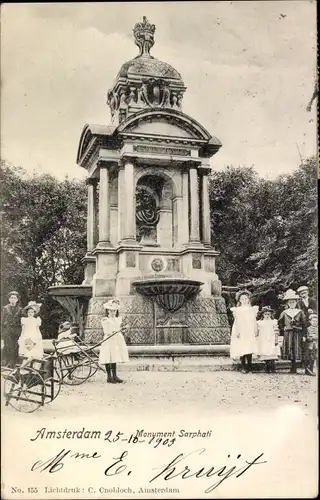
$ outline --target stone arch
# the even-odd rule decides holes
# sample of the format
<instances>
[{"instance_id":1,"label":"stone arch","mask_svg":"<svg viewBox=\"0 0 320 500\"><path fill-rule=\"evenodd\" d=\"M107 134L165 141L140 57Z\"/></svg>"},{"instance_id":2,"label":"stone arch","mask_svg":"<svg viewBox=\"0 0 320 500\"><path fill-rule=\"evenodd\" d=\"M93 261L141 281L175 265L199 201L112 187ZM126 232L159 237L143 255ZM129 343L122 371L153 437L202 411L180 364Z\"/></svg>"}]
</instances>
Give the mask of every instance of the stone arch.
<instances>
[{"instance_id":1,"label":"stone arch","mask_svg":"<svg viewBox=\"0 0 320 500\"><path fill-rule=\"evenodd\" d=\"M145 168L136 173L135 182L135 188L136 198L139 189L147 193L145 199L148 199L148 195L153 198L149 200L152 207L150 214L151 219L156 221L152 227L147 227L141 222L143 209L140 204L136 204L136 236L138 241L145 246L159 245L168 248L172 248L176 239L175 231L177 231L177 222L174 218L173 201L176 195L177 187L173 174L163 169ZM151 215L154 214L154 219Z\"/></svg>"},{"instance_id":2,"label":"stone arch","mask_svg":"<svg viewBox=\"0 0 320 500\"><path fill-rule=\"evenodd\" d=\"M181 185L179 181L180 176L176 172L170 171L164 168L158 167L144 167L135 172L135 189L138 182L143 176L148 175L157 176L161 177L166 181L171 181L173 190L173 197L181 196Z\"/></svg>"}]
</instances>

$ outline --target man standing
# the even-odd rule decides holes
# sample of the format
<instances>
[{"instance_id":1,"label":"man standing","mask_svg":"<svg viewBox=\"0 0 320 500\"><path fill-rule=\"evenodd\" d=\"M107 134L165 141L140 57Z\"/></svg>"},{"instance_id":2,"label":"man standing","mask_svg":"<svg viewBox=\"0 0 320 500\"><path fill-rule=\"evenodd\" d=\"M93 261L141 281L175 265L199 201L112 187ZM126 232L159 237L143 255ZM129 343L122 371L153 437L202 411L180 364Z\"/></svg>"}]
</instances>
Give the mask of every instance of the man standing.
<instances>
[{"instance_id":1,"label":"man standing","mask_svg":"<svg viewBox=\"0 0 320 500\"><path fill-rule=\"evenodd\" d=\"M21 332L21 316L22 308L18 305L19 295L17 291L13 291L8 294L9 304L5 306L3 310L1 335L3 342L3 360L6 366L13 367L17 364L19 358L18 353L18 342Z\"/></svg>"},{"instance_id":2,"label":"man standing","mask_svg":"<svg viewBox=\"0 0 320 500\"><path fill-rule=\"evenodd\" d=\"M298 305L298 309L299 308L303 311L307 318L312 313L316 313L317 311L317 301L309 297L309 290L307 286L304 285L299 287L297 291L299 295Z\"/></svg>"}]
</instances>

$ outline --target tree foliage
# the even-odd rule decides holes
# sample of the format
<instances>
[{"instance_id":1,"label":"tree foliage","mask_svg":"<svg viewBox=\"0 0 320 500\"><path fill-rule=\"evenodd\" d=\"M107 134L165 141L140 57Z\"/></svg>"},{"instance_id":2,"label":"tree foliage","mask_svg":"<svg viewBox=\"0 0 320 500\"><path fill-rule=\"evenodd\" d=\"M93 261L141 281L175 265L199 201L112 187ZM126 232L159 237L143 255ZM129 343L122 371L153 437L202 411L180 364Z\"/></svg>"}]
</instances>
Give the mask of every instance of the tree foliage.
<instances>
[{"instance_id":1,"label":"tree foliage","mask_svg":"<svg viewBox=\"0 0 320 500\"><path fill-rule=\"evenodd\" d=\"M50 175L34 175L30 177L20 168L2 162L1 167L1 191L2 237L1 262L2 304L6 299L6 294L12 289L16 289L20 292L23 304L30 300L41 300L44 304L42 312L47 308L49 314L52 309L47 293L48 287L55 284L62 284L70 282L77 284L83 280L83 266L81 261L86 252L86 189L84 183L66 178L60 182ZM47 328L51 329L48 323Z\"/></svg>"},{"instance_id":2,"label":"tree foliage","mask_svg":"<svg viewBox=\"0 0 320 500\"><path fill-rule=\"evenodd\" d=\"M289 287L296 287L302 284L309 284L315 294L316 286L316 277L315 264L317 260L317 166L315 156L307 159L290 175L283 175L273 180L259 178L253 168L241 167L228 167L225 171L215 172L210 180L210 192L212 235L212 243L221 253L218 262L218 271L224 284L245 286L251 288L257 294L265 293L271 289L278 293Z\"/></svg>"},{"instance_id":3,"label":"tree foliage","mask_svg":"<svg viewBox=\"0 0 320 500\"><path fill-rule=\"evenodd\" d=\"M277 294L287 288L307 284L316 291L317 231L317 166L315 156L303 162L293 173L270 180L260 178L253 168L229 166L223 171L213 173L210 180L210 192L212 243L220 253L217 263L217 271L224 285L244 285L258 295ZM1 166L1 217L2 239L1 260L2 306L10 289L16 289L20 292L23 305L29 300L39 300L43 302L42 314L45 334L50 337L56 330L56 324L61 314L61 308L47 294L48 287L55 284L80 284L83 279L82 259L86 251L86 188L84 183L66 178L60 182L49 174L28 176L24 170L3 162Z\"/></svg>"}]
</instances>

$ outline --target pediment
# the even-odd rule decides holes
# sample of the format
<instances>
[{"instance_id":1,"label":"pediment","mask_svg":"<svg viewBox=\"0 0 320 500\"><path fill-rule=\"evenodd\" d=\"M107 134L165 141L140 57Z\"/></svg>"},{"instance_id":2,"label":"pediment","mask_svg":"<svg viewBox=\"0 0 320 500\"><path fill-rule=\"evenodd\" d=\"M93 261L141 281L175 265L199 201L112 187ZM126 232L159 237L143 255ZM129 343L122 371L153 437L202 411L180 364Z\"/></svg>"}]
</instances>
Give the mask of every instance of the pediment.
<instances>
[{"instance_id":1,"label":"pediment","mask_svg":"<svg viewBox=\"0 0 320 500\"><path fill-rule=\"evenodd\" d=\"M158 120L153 121L139 122L128 128L127 128L125 132L135 133L140 135L148 135L169 137L195 139L200 139L192 130L187 130L182 127L164 120Z\"/></svg>"},{"instance_id":2,"label":"pediment","mask_svg":"<svg viewBox=\"0 0 320 500\"><path fill-rule=\"evenodd\" d=\"M168 138L180 138L184 140L195 140L208 143L212 136L197 122L193 119L179 111L151 110L147 110L136 114L128 118L118 126L116 133L122 135L131 134L139 136L148 136Z\"/></svg>"}]
</instances>

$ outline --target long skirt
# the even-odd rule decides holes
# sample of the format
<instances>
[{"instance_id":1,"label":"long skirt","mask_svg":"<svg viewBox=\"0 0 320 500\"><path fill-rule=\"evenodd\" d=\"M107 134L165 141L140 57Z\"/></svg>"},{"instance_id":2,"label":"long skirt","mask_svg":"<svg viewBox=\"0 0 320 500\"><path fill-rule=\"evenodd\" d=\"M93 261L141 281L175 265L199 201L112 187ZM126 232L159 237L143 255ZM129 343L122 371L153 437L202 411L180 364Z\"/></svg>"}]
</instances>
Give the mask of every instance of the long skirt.
<instances>
[{"instance_id":1,"label":"long skirt","mask_svg":"<svg viewBox=\"0 0 320 500\"><path fill-rule=\"evenodd\" d=\"M303 356L302 349L302 345L301 330L292 329L294 330L284 330L283 342L282 355L283 359L287 360L296 361L301 361Z\"/></svg>"}]
</instances>

